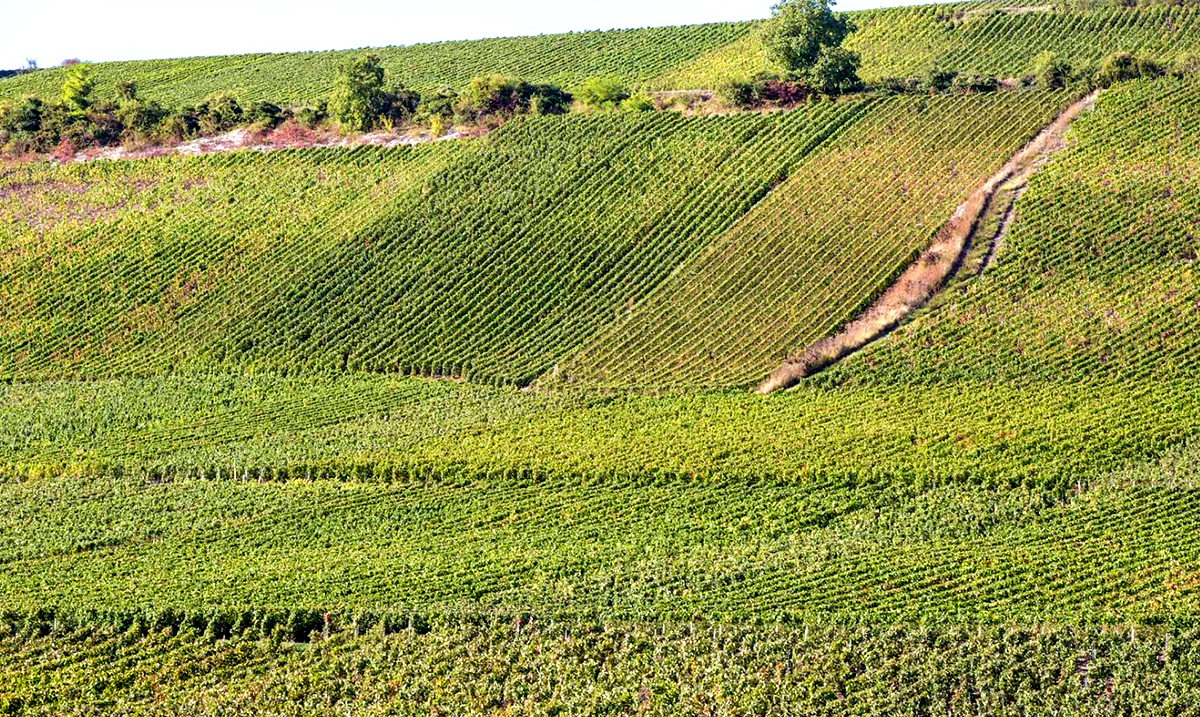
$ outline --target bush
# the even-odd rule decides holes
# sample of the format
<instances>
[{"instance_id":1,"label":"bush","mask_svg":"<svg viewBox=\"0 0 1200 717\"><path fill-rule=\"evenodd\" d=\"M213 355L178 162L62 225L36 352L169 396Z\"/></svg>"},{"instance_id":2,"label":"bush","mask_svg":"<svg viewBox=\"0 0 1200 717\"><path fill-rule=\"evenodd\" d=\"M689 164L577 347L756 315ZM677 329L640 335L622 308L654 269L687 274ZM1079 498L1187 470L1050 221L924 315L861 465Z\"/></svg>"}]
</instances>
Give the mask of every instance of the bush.
<instances>
[{"instance_id":1,"label":"bush","mask_svg":"<svg viewBox=\"0 0 1200 717\"><path fill-rule=\"evenodd\" d=\"M1103 59L1094 79L1100 86L1108 87L1115 83L1140 77L1140 69L1137 59L1128 52L1114 52Z\"/></svg>"},{"instance_id":2,"label":"bush","mask_svg":"<svg viewBox=\"0 0 1200 717\"><path fill-rule=\"evenodd\" d=\"M716 93L719 100L725 106L743 109L748 109L760 106L762 99L759 91L760 86L750 82L738 80L728 80L717 87Z\"/></svg>"},{"instance_id":3,"label":"bush","mask_svg":"<svg viewBox=\"0 0 1200 717\"><path fill-rule=\"evenodd\" d=\"M1176 77L1181 78L1188 75L1200 73L1200 54L1193 52L1188 52L1181 55L1172 63L1171 70L1171 74Z\"/></svg>"},{"instance_id":4,"label":"bush","mask_svg":"<svg viewBox=\"0 0 1200 717\"><path fill-rule=\"evenodd\" d=\"M1052 52L1047 51L1042 53L1035 59L1032 73L1037 83L1046 88L1057 89L1065 87L1071 76L1071 66Z\"/></svg>"},{"instance_id":5,"label":"bush","mask_svg":"<svg viewBox=\"0 0 1200 717\"><path fill-rule=\"evenodd\" d=\"M533 86L530 102L530 111L535 114L542 115L561 115L567 113L574 99L572 95L559 87L547 84Z\"/></svg>"},{"instance_id":6,"label":"bush","mask_svg":"<svg viewBox=\"0 0 1200 717\"><path fill-rule=\"evenodd\" d=\"M316 105L303 107L297 111L293 112L293 117L300 126L306 129L314 129L329 118L328 105L327 101L321 100Z\"/></svg>"},{"instance_id":7,"label":"bush","mask_svg":"<svg viewBox=\"0 0 1200 717\"><path fill-rule=\"evenodd\" d=\"M957 91L968 93L975 93L994 92L999 89L1000 83L998 79L994 77L975 74L960 74L955 77L953 86Z\"/></svg>"},{"instance_id":8,"label":"bush","mask_svg":"<svg viewBox=\"0 0 1200 717\"><path fill-rule=\"evenodd\" d=\"M943 92L951 88L955 80L958 75L957 71L949 70L938 68L931 68L927 74L924 83L924 89L930 92Z\"/></svg>"},{"instance_id":9,"label":"bush","mask_svg":"<svg viewBox=\"0 0 1200 717\"><path fill-rule=\"evenodd\" d=\"M418 110L418 116L425 119L430 120L437 118L447 123L454 117L458 94L452 87L441 87L431 95L423 98Z\"/></svg>"},{"instance_id":10,"label":"bush","mask_svg":"<svg viewBox=\"0 0 1200 717\"><path fill-rule=\"evenodd\" d=\"M465 123L473 123L492 118L506 118L530 112L537 114L561 114L567 111L574 97L555 85L537 85L497 75L475 77L466 89L452 101L456 117Z\"/></svg>"},{"instance_id":11,"label":"bush","mask_svg":"<svg viewBox=\"0 0 1200 717\"><path fill-rule=\"evenodd\" d=\"M654 100L648 94L640 92L633 95L621 104L621 109L625 111L634 112L644 112L657 110L657 106Z\"/></svg>"},{"instance_id":12,"label":"bush","mask_svg":"<svg viewBox=\"0 0 1200 717\"><path fill-rule=\"evenodd\" d=\"M616 109L620 104L631 96L630 90L615 78L592 78L585 83L579 92L579 99L584 105L594 109Z\"/></svg>"}]
</instances>

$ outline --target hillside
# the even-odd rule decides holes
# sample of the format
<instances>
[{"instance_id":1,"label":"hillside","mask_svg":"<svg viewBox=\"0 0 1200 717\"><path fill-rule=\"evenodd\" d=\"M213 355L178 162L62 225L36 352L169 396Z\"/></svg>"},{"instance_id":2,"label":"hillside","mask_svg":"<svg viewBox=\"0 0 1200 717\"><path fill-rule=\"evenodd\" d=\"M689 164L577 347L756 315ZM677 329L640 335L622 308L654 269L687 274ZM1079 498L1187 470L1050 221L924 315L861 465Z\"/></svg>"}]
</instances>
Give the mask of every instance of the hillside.
<instances>
[{"instance_id":1,"label":"hillside","mask_svg":"<svg viewBox=\"0 0 1200 717\"><path fill-rule=\"evenodd\" d=\"M848 13L860 27L847 46L863 55L862 77L870 82L883 77L921 77L934 66L1016 79L1030 72L1036 55L1053 50L1076 66L1095 65L1112 51L1140 52L1167 62L1187 51L1200 50L1200 7L1184 6L1074 8L1003 0L987 0ZM552 82L574 89L590 77L610 76L651 90L685 90L714 87L722 80L770 69L754 22L573 33L535 37L434 43L376 49L391 78L426 93L443 86L460 87L476 75L498 72L534 82ZM309 103L330 97L340 64L359 51L327 51L96 63L99 93L111 97L117 81L135 81L144 96L171 106L192 105L219 93L231 93L246 103L266 101L284 105ZM64 70L52 68L25 75L0 79L0 102L31 95L49 99L57 96Z\"/></svg>"},{"instance_id":2,"label":"hillside","mask_svg":"<svg viewBox=\"0 0 1200 717\"><path fill-rule=\"evenodd\" d=\"M579 109L560 115L520 114L462 138L404 146L239 150L193 157L0 163L0 712L9 714L798 715L1193 715L1200 700L1200 541L1194 528L1200 505L1200 280L1200 75L1149 72L1101 84L859 91L742 111ZM1017 78L1047 48L1081 68L1126 49L1169 62L1192 44L1195 7L1066 9L976 3L860 12L848 44L863 52L863 77L925 75L933 66ZM385 51L389 72L425 88L496 70L569 85L596 76L599 61L632 85L703 90L761 66L760 23L438 44ZM335 53L98 65L102 83L136 74L142 90L179 103L228 89L250 98L308 102L330 89ZM763 379L870 313L911 269L937 264L916 302L783 390L758 394ZM0 97L56 84L51 71L0 80Z\"/></svg>"}]
</instances>

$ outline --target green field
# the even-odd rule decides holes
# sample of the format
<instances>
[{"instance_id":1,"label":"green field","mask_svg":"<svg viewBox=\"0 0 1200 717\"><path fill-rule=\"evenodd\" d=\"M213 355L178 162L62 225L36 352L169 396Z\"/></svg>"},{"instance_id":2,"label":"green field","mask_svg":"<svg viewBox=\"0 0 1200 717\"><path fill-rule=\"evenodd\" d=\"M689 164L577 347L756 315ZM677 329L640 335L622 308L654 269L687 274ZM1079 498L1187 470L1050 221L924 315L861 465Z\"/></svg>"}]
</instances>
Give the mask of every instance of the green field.
<instances>
[{"instance_id":1,"label":"green field","mask_svg":"<svg viewBox=\"0 0 1200 717\"><path fill-rule=\"evenodd\" d=\"M1114 83L1037 160L1027 187L1001 183L934 297L852 353L784 392L752 393L769 373L862 314L938 236L969 212L967 199L1087 89L895 95L864 92L781 110L699 116L672 110L516 118L484 136L401 147L351 147L0 166L0 715L1196 715L1200 697L1200 375L1200 79L1168 76ZM1015 77L1044 48L1086 65L1119 48L1169 58L1192 43L1194 8L1027 9L991 3L882 10L856 14L865 76L921 74L936 64ZM425 88L494 69L569 84L593 75L598 62L630 82L699 89L762 62L755 25L741 24L416 46L384 53ZM310 99L329 88L332 53L131 63L119 71L146 72L145 92L188 102L219 87L257 98ZM0 80L0 96L51 82L50 72Z\"/></svg>"}]
</instances>

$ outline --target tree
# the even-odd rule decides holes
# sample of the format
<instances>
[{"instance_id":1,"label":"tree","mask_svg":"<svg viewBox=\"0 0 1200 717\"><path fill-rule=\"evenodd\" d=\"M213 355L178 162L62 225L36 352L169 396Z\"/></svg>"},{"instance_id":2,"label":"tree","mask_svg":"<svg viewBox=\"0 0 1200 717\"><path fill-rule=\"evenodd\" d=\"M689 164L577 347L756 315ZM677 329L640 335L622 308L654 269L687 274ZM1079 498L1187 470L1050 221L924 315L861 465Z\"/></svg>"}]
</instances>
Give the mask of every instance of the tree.
<instances>
[{"instance_id":1,"label":"tree","mask_svg":"<svg viewBox=\"0 0 1200 717\"><path fill-rule=\"evenodd\" d=\"M596 77L588 80L579 91L579 99L584 105L596 109L616 109L620 104L631 96L629 90L625 85L615 78Z\"/></svg>"},{"instance_id":2,"label":"tree","mask_svg":"<svg viewBox=\"0 0 1200 717\"><path fill-rule=\"evenodd\" d=\"M832 47L826 49L820 56L810 72L810 82L814 88L826 94L839 94L861 88L862 84L857 74L860 58L858 54L841 47Z\"/></svg>"},{"instance_id":3,"label":"tree","mask_svg":"<svg viewBox=\"0 0 1200 717\"><path fill-rule=\"evenodd\" d=\"M1034 62L1033 73L1038 83L1046 88L1057 89L1065 86L1071 75L1071 66L1059 58L1057 54L1047 51L1038 55Z\"/></svg>"},{"instance_id":4,"label":"tree","mask_svg":"<svg viewBox=\"0 0 1200 717\"><path fill-rule=\"evenodd\" d=\"M71 66L67 71L61 90L61 101L68 111L74 114L81 114L86 111L91 104L90 96L96 85L89 65L82 63L78 63Z\"/></svg>"},{"instance_id":5,"label":"tree","mask_svg":"<svg viewBox=\"0 0 1200 717\"><path fill-rule=\"evenodd\" d=\"M387 93L384 88L384 69L377 55L369 54L347 63L343 65L336 90L331 103L332 116L343 126L359 131L368 131L373 128L385 108Z\"/></svg>"},{"instance_id":6,"label":"tree","mask_svg":"<svg viewBox=\"0 0 1200 717\"><path fill-rule=\"evenodd\" d=\"M764 31L763 41L770 59L783 67L785 71L797 76L807 75L817 64L826 49L839 47L847 35L857 30L855 24L843 15L831 12L832 0L781 0L773 9L773 18Z\"/></svg>"}]
</instances>

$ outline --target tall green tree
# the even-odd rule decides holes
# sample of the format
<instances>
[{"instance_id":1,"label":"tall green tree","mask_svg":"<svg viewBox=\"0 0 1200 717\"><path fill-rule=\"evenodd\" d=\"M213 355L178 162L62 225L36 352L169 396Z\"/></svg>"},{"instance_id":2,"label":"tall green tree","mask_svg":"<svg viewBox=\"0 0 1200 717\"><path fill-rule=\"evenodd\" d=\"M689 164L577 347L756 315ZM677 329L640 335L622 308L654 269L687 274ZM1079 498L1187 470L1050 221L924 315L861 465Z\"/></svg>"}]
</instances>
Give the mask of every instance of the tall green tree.
<instances>
[{"instance_id":1,"label":"tall green tree","mask_svg":"<svg viewBox=\"0 0 1200 717\"><path fill-rule=\"evenodd\" d=\"M832 12L833 0L781 0L773 9L773 17L764 32L763 38L769 57L791 75L799 77L806 76L817 64L824 52L831 48L839 47L845 38L857 29L854 23L843 15Z\"/></svg>"},{"instance_id":2,"label":"tall green tree","mask_svg":"<svg viewBox=\"0 0 1200 717\"><path fill-rule=\"evenodd\" d=\"M387 95L384 85L384 69L378 57L372 53L351 61L344 65L331 104L331 113L340 124L353 130L366 131L372 129L385 107Z\"/></svg>"}]
</instances>

